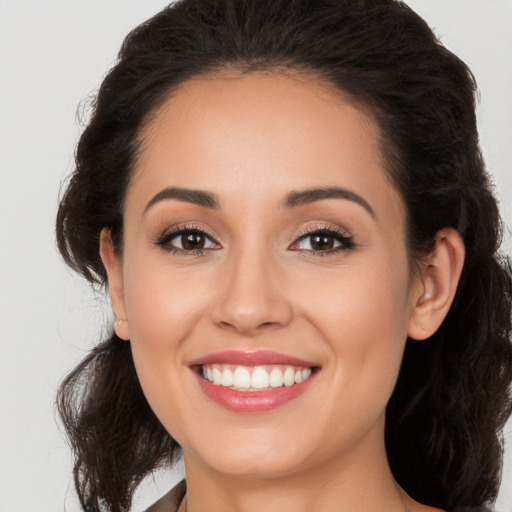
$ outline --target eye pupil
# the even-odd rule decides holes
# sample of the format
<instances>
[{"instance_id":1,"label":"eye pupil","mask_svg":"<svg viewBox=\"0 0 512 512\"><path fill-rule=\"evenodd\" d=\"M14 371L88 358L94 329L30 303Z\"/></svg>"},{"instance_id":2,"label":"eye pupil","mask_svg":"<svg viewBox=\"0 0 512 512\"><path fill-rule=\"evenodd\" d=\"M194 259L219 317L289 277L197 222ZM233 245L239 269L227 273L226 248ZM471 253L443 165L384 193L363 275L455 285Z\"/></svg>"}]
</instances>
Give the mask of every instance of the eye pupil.
<instances>
[{"instance_id":1,"label":"eye pupil","mask_svg":"<svg viewBox=\"0 0 512 512\"><path fill-rule=\"evenodd\" d=\"M316 250L326 250L334 248L334 241L332 237L325 235L313 235L311 238L311 247Z\"/></svg>"},{"instance_id":2,"label":"eye pupil","mask_svg":"<svg viewBox=\"0 0 512 512\"><path fill-rule=\"evenodd\" d=\"M205 239L204 235L197 233L189 233L187 234L183 234L181 240L183 248L191 250L194 249L199 249L204 247Z\"/></svg>"}]
</instances>

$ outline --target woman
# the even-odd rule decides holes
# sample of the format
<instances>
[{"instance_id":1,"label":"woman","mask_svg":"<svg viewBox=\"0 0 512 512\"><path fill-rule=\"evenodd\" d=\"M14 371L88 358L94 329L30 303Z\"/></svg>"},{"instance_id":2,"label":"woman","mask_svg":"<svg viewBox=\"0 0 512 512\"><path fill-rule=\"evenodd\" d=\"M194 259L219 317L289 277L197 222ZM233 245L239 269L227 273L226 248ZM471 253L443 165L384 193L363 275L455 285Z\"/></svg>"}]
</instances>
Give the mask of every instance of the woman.
<instances>
[{"instance_id":1,"label":"woman","mask_svg":"<svg viewBox=\"0 0 512 512\"><path fill-rule=\"evenodd\" d=\"M113 335L95 349L63 382L57 402L76 455L75 482L84 511L128 511L135 488L150 471L183 455L187 479L150 511L356 510L425 511L483 507L497 497L501 463L501 430L510 413L512 280L509 263L498 255L500 221L479 150L474 109L475 82L468 68L437 41L425 23L403 3L393 0L222 0L182 0L135 29L124 41L117 63L102 83L90 122L78 145L75 171L62 199L57 220L58 244L66 262L92 282L108 285L116 318Z\"/></svg>"}]
</instances>

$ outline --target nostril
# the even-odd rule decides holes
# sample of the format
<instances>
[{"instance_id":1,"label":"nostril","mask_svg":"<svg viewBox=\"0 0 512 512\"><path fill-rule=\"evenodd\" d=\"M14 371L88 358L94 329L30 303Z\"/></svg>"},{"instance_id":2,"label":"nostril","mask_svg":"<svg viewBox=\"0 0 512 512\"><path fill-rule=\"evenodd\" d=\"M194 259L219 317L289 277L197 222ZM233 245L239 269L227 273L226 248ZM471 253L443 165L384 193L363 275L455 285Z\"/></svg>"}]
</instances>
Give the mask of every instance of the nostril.
<instances>
[{"instance_id":1,"label":"nostril","mask_svg":"<svg viewBox=\"0 0 512 512\"><path fill-rule=\"evenodd\" d=\"M253 323L249 321L239 321L235 323L231 323L226 321L222 321L217 323L220 327L227 330L234 331L246 335L253 335L258 333L262 331L267 331L277 329L282 325L277 322L264 322L259 324L255 322Z\"/></svg>"}]
</instances>

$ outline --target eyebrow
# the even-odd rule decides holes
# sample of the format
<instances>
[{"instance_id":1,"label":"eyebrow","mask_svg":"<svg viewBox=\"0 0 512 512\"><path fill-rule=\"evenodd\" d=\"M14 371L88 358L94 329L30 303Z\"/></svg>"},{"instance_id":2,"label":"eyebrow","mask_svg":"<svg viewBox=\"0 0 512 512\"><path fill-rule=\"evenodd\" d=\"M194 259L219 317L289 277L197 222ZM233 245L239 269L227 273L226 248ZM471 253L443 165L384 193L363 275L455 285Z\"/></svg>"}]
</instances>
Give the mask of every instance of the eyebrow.
<instances>
[{"instance_id":1,"label":"eyebrow","mask_svg":"<svg viewBox=\"0 0 512 512\"><path fill-rule=\"evenodd\" d=\"M307 205L320 200L331 199L345 199L356 203L363 207L374 219L376 216L374 210L364 198L353 192L347 189L338 187L324 187L322 188L313 188L301 191L293 191L287 196L283 204L284 208L292 208Z\"/></svg>"},{"instance_id":2,"label":"eyebrow","mask_svg":"<svg viewBox=\"0 0 512 512\"><path fill-rule=\"evenodd\" d=\"M356 203L363 207L372 217L376 217L374 210L366 200L357 194L349 190L338 187L324 187L320 188L313 188L300 191L293 191L288 194L281 206L287 209L308 205L314 202L327 199L345 199ZM216 210L220 209L220 202L217 195L207 191L177 187L168 187L157 193L147 204L143 213L144 214L154 205L159 202L166 200L176 200L194 204L202 207Z\"/></svg>"},{"instance_id":3,"label":"eyebrow","mask_svg":"<svg viewBox=\"0 0 512 512\"><path fill-rule=\"evenodd\" d=\"M149 201L144 210L143 214L145 214L152 206L161 201L174 199L179 201L191 203L203 207L211 209L220 209L220 203L216 195L210 192L199 190L176 187L168 187L159 192Z\"/></svg>"}]
</instances>

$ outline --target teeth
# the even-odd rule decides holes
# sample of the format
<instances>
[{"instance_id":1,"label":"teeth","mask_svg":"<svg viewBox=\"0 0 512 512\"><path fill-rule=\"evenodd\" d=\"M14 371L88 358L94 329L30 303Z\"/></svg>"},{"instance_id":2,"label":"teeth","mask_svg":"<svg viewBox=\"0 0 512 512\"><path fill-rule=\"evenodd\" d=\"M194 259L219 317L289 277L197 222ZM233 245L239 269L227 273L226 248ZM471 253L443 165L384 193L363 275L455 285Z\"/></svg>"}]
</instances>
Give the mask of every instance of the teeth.
<instances>
[{"instance_id":1,"label":"teeth","mask_svg":"<svg viewBox=\"0 0 512 512\"><path fill-rule=\"evenodd\" d=\"M285 370L285 372L283 377L284 383L284 385L288 387L293 385L294 384L294 380L295 372L293 368L289 367Z\"/></svg>"},{"instance_id":2,"label":"teeth","mask_svg":"<svg viewBox=\"0 0 512 512\"><path fill-rule=\"evenodd\" d=\"M207 365L202 367L202 374L204 378L215 385L219 385L236 390L245 391L252 391L277 388L284 386L289 387L295 384L299 384L310 377L312 373L312 368L303 368L281 365L277 365L254 367L249 367L218 364L213 365Z\"/></svg>"},{"instance_id":3,"label":"teeth","mask_svg":"<svg viewBox=\"0 0 512 512\"><path fill-rule=\"evenodd\" d=\"M223 375L219 369L217 368L213 368L213 383L217 385L221 385L223 379ZM299 373L300 375L300 372L296 372Z\"/></svg>"},{"instance_id":4,"label":"teeth","mask_svg":"<svg viewBox=\"0 0 512 512\"><path fill-rule=\"evenodd\" d=\"M251 387L251 376L249 372L246 368L242 367L237 367L234 373L234 380L233 384L235 388L243 389L247 389Z\"/></svg>"},{"instance_id":5,"label":"teeth","mask_svg":"<svg viewBox=\"0 0 512 512\"><path fill-rule=\"evenodd\" d=\"M264 368L256 368L252 374L251 379L251 387L257 389L269 388L269 375Z\"/></svg>"},{"instance_id":6,"label":"teeth","mask_svg":"<svg viewBox=\"0 0 512 512\"><path fill-rule=\"evenodd\" d=\"M269 381L270 386L274 388L283 386L284 383L282 371L278 368L274 368L271 372L270 374Z\"/></svg>"},{"instance_id":7,"label":"teeth","mask_svg":"<svg viewBox=\"0 0 512 512\"><path fill-rule=\"evenodd\" d=\"M234 376L232 371L228 368L222 372L222 380L221 385L227 387L233 386L234 382Z\"/></svg>"}]
</instances>

